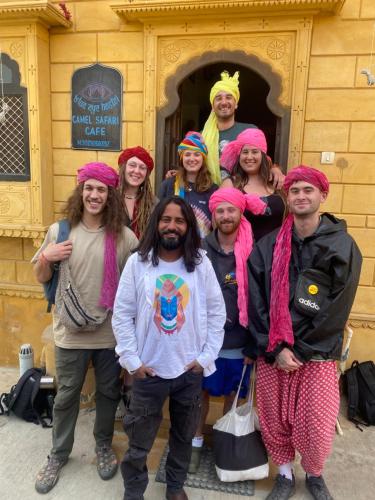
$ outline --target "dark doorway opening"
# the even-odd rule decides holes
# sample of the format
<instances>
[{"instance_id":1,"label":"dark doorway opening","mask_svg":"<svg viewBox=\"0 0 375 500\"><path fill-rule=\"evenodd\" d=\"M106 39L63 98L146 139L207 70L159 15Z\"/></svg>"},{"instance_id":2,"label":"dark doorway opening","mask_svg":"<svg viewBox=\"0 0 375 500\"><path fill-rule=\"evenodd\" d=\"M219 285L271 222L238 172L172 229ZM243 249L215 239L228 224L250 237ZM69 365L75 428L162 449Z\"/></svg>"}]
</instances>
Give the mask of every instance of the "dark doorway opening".
<instances>
[{"instance_id":1,"label":"dark doorway opening","mask_svg":"<svg viewBox=\"0 0 375 500\"><path fill-rule=\"evenodd\" d=\"M240 97L235 121L254 124L265 132L268 144L268 154L276 161L278 156L277 143L278 118L269 108L267 104L267 97L270 92L270 87L264 78L254 71L247 67L239 64L221 62L207 65L198 69L185 78L178 87L179 104L175 112L165 119L163 178L167 170L178 166L177 146L188 130L202 130L203 126L211 111L211 106L209 100L210 91L215 82L219 80L221 72L227 70L232 76L235 71L240 71L239 83Z\"/></svg>"}]
</instances>

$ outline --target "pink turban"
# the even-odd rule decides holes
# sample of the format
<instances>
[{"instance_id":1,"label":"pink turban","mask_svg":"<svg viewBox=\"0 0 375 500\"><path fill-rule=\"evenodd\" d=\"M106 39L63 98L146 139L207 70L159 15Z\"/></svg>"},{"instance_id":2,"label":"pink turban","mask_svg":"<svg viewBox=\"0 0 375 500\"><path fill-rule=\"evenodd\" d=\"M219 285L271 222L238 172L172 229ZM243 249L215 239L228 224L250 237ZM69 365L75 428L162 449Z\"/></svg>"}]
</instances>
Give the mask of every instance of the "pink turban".
<instances>
[{"instance_id":1,"label":"pink turban","mask_svg":"<svg viewBox=\"0 0 375 500\"><path fill-rule=\"evenodd\" d=\"M239 310L239 318L241 326L248 327L248 285L247 260L252 250L253 244L253 240L252 229L249 221L242 215L235 243L234 246L234 252L236 264L236 276L238 287L238 297L237 301ZM256 215L263 214L267 205L256 195L245 194L235 188L221 188L212 194L209 201L209 210L213 213L219 205L225 202L232 204L240 210L243 215L245 208Z\"/></svg>"},{"instance_id":2,"label":"pink turban","mask_svg":"<svg viewBox=\"0 0 375 500\"><path fill-rule=\"evenodd\" d=\"M103 276L100 296L99 305L107 309L113 310L114 300L118 285L119 277L117 262L116 236L106 230L104 246L104 263ZM77 177L78 183L82 183L90 179L94 179L99 181L110 187L117 188L119 179L117 172L111 167L104 163L96 162L86 164L78 170Z\"/></svg>"},{"instance_id":3,"label":"pink turban","mask_svg":"<svg viewBox=\"0 0 375 500\"><path fill-rule=\"evenodd\" d=\"M90 179L94 179L114 188L118 187L119 177L116 171L111 167L104 163L96 162L84 164L77 172L77 177L78 183L82 183Z\"/></svg>"},{"instance_id":4,"label":"pink turban","mask_svg":"<svg viewBox=\"0 0 375 500\"><path fill-rule=\"evenodd\" d=\"M219 164L231 173L239 158L242 148L246 145L259 149L266 154L267 152L267 142L264 133L260 129L254 128L248 128L241 132L234 141L231 142L226 145L223 150Z\"/></svg>"},{"instance_id":5,"label":"pink turban","mask_svg":"<svg viewBox=\"0 0 375 500\"><path fill-rule=\"evenodd\" d=\"M137 147L128 148L123 151L120 155L118 159L118 165L126 164L126 163L131 157L136 157L145 164L150 172L154 169L154 162L147 150L140 146L135 146Z\"/></svg>"},{"instance_id":6,"label":"pink turban","mask_svg":"<svg viewBox=\"0 0 375 500\"><path fill-rule=\"evenodd\" d=\"M291 254L292 231L294 219L293 214L289 214L283 223L277 237L273 253L273 258L271 276L270 328L269 337L268 352L273 352L280 343L285 343L291 346L294 344L294 338L291 319L289 309L289 266ZM284 182L284 188L287 193L294 182L303 181L308 183L318 188L321 192L328 193L329 189L329 182L325 174L316 169L302 165L299 165L288 172Z\"/></svg>"}]
</instances>

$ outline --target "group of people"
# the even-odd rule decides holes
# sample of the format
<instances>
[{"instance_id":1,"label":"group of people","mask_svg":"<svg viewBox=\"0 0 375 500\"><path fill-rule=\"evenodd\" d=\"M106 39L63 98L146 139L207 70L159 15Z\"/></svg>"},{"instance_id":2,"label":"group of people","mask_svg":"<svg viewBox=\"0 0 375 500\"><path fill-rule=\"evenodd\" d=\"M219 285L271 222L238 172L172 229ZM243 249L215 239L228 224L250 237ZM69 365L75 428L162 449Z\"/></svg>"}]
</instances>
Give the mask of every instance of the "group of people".
<instances>
[{"instance_id":1,"label":"group of people","mask_svg":"<svg viewBox=\"0 0 375 500\"><path fill-rule=\"evenodd\" d=\"M239 394L246 398L250 369L257 362L257 405L262 436L269 455L280 470L268 500L285 500L295 492L293 465L296 450L301 454L307 488L316 500L332 499L321 474L332 444L339 403L335 361L340 358L344 327L356 294L362 257L353 239L347 234L345 222L319 210L330 192L328 180L320 170L300 165L284 176L267 155L267 142L264 133L253 125L236 123L234 117L239 98L237 73L231 78L225 71L210 93L212 112L201 132L188 132L178 147L181 168L162 183L157 199L152 190L149 178L155 164L147 151L140 146L124 150L119 158L119 172L104 163L89 163L78 169L77 186L67 203L66 216L71 228L68 240L57 244L58 223L53 224L33 260L37 280L43 284L51 279L56 263L68 259L71 277L91 315L104 318L96 329L69 330L57 312L53 313L57 381L51 451L34 484L38 493L47 493L53 488L73 448L74 432L79 410L80 393L90 360L94 366L96 383L96 413L94 431L99 476L105 480L112 478L119 467L112 445L115 414L120 397L120 368L132 379L131 396L123 422L129 447L120 465L125 487L124 500L142 500L148 483L147 459L161 422L163 405L169 396L170 428L166 475L168 500L188 499L183 487L187 474L198 469L210 396L224 396L224 413L229 410L240 382L244 364L249 366Z\"/></svg>"}]
</instances>

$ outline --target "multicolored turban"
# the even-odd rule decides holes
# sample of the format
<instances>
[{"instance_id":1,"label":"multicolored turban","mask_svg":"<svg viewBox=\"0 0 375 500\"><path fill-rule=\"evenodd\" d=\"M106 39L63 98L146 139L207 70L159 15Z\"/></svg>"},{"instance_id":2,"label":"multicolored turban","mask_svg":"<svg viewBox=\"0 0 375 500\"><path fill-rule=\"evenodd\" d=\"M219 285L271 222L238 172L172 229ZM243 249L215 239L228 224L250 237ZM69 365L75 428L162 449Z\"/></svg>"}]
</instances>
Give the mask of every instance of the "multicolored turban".
<instances>
[{"instance_id":1,"label":"multicolored turban","mask_svg":"<svg viewBox=\"0 0 375 500\"><path fill-rule=\"evenodd\" d=\"M187 150L200 152L206 160L208 152L203 136L198 132L190 131L186 133L184 138L177 148L180 157L182 157L183 153Z\"/></svg>"},{"instance_id":2,"label":"multicolored turban","mask_svg":"<svg viewBox=\"0 0 375 500\"><path fill-rule=\"evenodd\" d=\"M208 151L207 165L212 177L213 181L219 185L221 182L219 159L219 132L217 124L217 118L215 112L212 110L204 126L202 133L203 136L207 145ZM232 94L237 103L240 97L239 86L239 73L238 71L231 77L227 71L221 72L221 80L215 83L210 92L210 101L212 106L217 94L222 91Z\"/></svg>"},{"instance_id":3,"label":"multicolored turban","mask_svg":"<svg viewBox=\"0 0 375 500\"><path fill-rule=\"evenodd\" d=\"M292 230L294 219L293 214L289 214L283 223L277 237L274 249L271 276L270 326L269 337L268 352L272 352L281 343L285 343L291 346L294 344L294 338L289 308L289 266L291 255ZM316 187L323 193L329 193L329 182L325 174L316 169L302 165L299 165L288 172L284 182L284 189L288 192L291 186L298 181L304 181Z\"/></svg>"},{"instance_id":4,"label":"multicolored turban","mask_svg":"<svg viewBox=\"0 0 375 500\"><path fill-rule=\"evenodd\" d=\"M248 327L248 284L247 261L253 247L253 236L250 222L243 215L245 209L256 215L262 214L266 211L267 204L261 200L259 196L246 194L235 188L220 188L211 195L209 202L209 208L212 213L224 202L230 203L239 209L242 215L238 231L234 245L234 252L236 264L236 278L238 286L238 297L237 301L239 312L239 318L241 326Z\"/></svg>"}]
</instances>

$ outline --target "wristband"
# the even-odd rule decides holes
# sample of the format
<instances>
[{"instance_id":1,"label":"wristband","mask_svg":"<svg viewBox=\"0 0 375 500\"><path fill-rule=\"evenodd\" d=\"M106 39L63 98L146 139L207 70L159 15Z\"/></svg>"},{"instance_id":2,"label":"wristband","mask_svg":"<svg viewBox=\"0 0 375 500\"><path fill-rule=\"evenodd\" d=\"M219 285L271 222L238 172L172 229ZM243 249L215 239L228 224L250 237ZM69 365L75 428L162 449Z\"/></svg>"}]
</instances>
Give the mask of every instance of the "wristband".
<instances>
[{"instance_id":1,"label":"wristband","mask_svg":"<svg viewBox=\"0 0 375 500\"><path fill-rule=\"evenodd\" d=\"M40 260L45 264L51 264L51 261L50 261L45 257L44 252L41 252L40 256L39 257Z\"/></svg>"}]
</instances>

